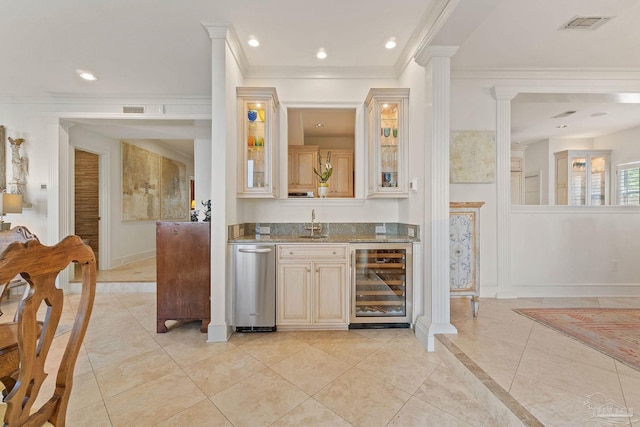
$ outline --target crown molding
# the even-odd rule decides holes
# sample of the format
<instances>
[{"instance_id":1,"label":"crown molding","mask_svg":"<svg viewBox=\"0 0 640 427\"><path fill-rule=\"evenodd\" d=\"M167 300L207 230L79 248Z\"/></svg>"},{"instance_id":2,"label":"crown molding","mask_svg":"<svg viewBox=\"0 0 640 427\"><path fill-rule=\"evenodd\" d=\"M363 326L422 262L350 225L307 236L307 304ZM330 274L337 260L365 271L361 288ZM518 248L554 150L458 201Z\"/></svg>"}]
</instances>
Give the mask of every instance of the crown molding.
<instances>
[{"instance_id":1,"label":"crown molding","mask_svg":"<svg viewBox=\"0 0 640 427\"><path fill-rule=\"evenodd\" d=\"M418 31L413 33L412 37L400 58L401 62L396 62L396 68L399 70L398 75L414 58L417 62L418 58L424 55L424 51L428 48L435 37L442 28L461 0L437 0L434 4L428 11L422 21L417 27Z\"/></svg>"},{"instance_id":2,"label":"crown molding","mask_svg":"<svg viewBox=\"0 0 640 427\"><path fill-rule=\"evenodd\" d=\"M246 79L268 78L307 79L397 79L398 77L394 67L368 67L364 66L352 67L325 67L251 67L243 74Z\"/></svg>"},{"instance_id":3,"label":"crown molding","mask_svg":"<svg viewBox=\"0 0 640 427\"><path fill-rule=\"evenodd\" d=\"M628 68L610 68L612 69L600 68L587 69L581 68L504 68L500 69L484 68L456 68L452 63L451 75L452 79L519 79L552 80L640 80L640 69Z\"/></svg>"},{"instance_id":4,"label":"crown molding","mask_svg":"<svg viewBox=\"0 0 640 427\"><path fill-rule=\"evenodd\" d=\"M240 70L243 75L247 74L250 68L245 54L241 44L233 26L233 25L227 22L215 23L203 23L202 24L208 32L210 37L212 40L221 39L225 40L226 43Z\"/></svg>"}]
</instances>

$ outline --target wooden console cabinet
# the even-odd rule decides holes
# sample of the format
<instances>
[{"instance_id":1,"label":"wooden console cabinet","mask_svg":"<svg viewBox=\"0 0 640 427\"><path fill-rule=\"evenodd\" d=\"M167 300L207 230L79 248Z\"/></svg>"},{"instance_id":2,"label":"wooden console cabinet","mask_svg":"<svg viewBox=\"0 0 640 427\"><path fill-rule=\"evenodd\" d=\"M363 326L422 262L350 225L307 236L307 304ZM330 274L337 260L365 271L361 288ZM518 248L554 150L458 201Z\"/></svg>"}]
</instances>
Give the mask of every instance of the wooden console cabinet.
<instances>
[{"instance_id":1,"label":"wooden console cabinet","mask_svg":"<svg viewBox=\"0 0 640 427\"><path fill-rule=\"evenodd\" d=\"M169 320L188 321L201 320L201 332L206 332L210 321L210 222L157 222L156 235L157 253L156 257L157 279L157 333L168 332L165 322Z\"/></svg>"}]
</instances>

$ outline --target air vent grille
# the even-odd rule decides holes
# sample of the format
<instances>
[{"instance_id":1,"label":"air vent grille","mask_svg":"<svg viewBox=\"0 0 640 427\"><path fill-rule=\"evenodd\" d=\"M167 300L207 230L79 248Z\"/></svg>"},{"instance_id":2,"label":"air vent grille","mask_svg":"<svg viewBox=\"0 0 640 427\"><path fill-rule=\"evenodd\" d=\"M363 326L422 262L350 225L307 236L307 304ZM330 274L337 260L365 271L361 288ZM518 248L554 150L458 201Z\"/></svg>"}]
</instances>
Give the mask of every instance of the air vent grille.
<instances>
[{"instance_id":1,"label":"air vent grille","mask_svg":"<svg viewBox=\"0 0 640 427\"><path fill-rule=\"evenodd\" d=\"M601 26L613 18L614 17L597 17L592 16L588 17L575 17L561 27L561 29L574 30L593 30Z\"/></svg>"},{"instance_id":2,"label":"air vent grille","mask_svg":"<svg viewBox=\"0 0 640 427\"><path fill-rule=\"evenodd\" d=\"M123 106L123 113L134 114L144 114L145 110L145 106Z\"/></svg>"}]
</instances>

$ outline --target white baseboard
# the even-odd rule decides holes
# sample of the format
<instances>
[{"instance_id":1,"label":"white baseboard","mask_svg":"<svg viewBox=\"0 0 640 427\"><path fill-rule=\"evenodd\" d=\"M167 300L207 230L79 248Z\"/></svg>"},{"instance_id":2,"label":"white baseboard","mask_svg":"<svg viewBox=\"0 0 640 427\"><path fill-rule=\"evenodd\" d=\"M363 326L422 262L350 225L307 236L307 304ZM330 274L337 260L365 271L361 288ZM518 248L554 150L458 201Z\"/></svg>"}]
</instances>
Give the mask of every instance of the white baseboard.
<instances>
[{"instance_id":1,"label":"white baseboard","mask_svg":"<svg viewBox=\"0 0 640 427\"><path fill-rule=\"evenodd\" d=\"M156 293L156 282L98 282L96 285L96 293ZM82 282L70 282L68 290L69 293L81 293Z\"/></svg>"},{"instance_id":2,"label":"white baseboard","mask_svg":"<svg viewBox=\"0 0 640 427\"><path fill-rule=\"evenodd\" d=\"M156 256L156 249L152 250L146 251L136 254L128 255L123 257L113 258L110 265L108 269L112 269L135 262L140 261L151 258Z\"/></svg>"}]
</instances>

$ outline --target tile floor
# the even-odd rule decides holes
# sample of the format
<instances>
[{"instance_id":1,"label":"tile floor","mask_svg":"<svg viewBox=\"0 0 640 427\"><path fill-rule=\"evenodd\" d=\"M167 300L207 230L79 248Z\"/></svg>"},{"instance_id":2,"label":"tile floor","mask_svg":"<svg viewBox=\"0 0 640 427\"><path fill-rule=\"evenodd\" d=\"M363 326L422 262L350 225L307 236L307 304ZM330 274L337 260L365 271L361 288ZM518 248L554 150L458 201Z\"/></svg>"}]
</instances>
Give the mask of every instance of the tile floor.
<instances>
[{"instance_id":1,"label":"tile floor","mask_svg":"<svg viewBox=\"0 0 640 427\"><path fill-rule=\"evenodd\" d=\"M155 334L155 293L100 293L97 297L89 329L76 367L75 382L67 417L68 427L118 426L498 426L436 353L428 353L418 343L411 330L374 330L283 332L255 334L235 334L227 343L206 343L198 322L173 326L167 334ZM512 312L512 308L561 306L640 307L640 298L592 298L546 299L481 300L479 318L472 319L467 300L452 300L452 319L460 334L447 336L547 426L605 425L589 419L591 413L584 405L587 396L597 392L628 408L640 408L640 372L618 362ZM1 321L8 321L17 297L3 302ZM78 296L70 293L66 310L73 310ZM640 425L627 419L623 425ZM56 342L63 341L66 334L62 333Z\"/></svg>"}]
</instances>

